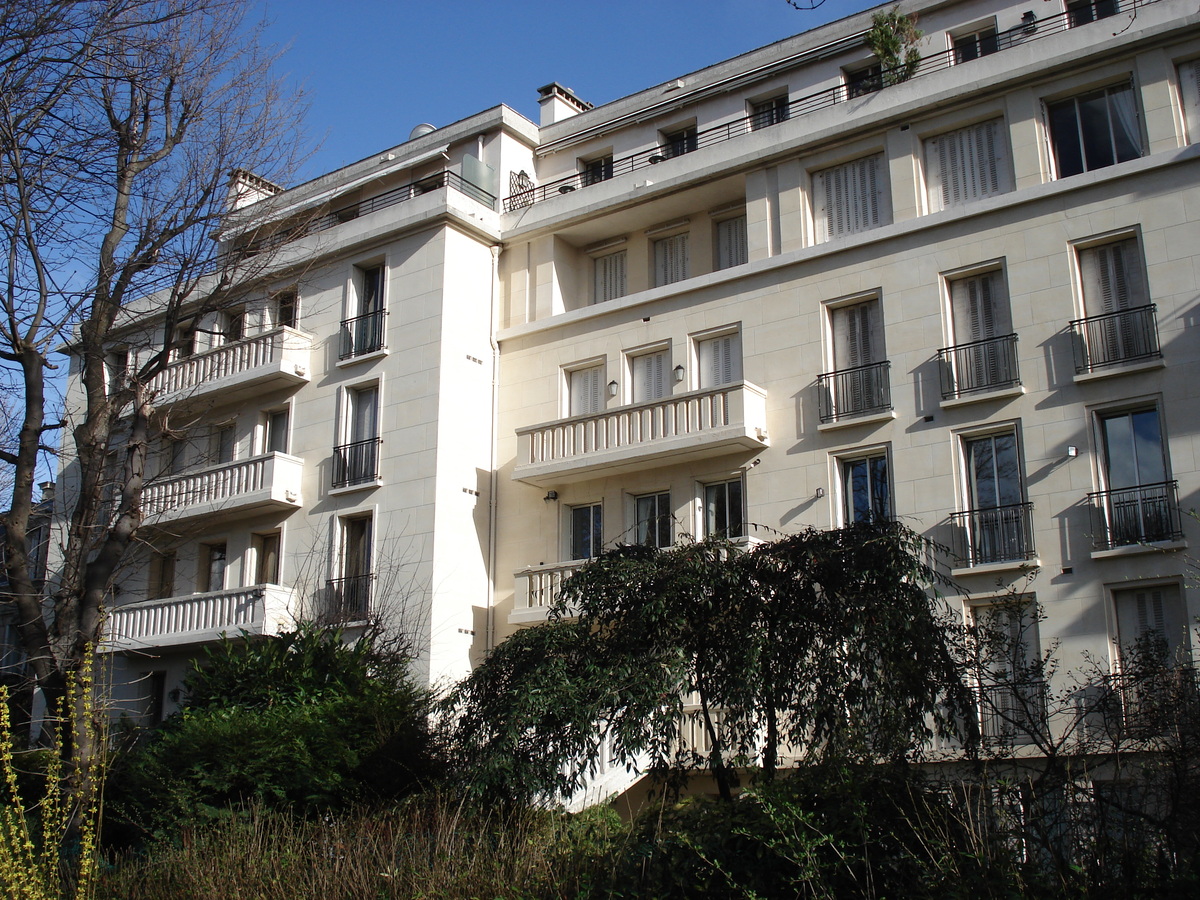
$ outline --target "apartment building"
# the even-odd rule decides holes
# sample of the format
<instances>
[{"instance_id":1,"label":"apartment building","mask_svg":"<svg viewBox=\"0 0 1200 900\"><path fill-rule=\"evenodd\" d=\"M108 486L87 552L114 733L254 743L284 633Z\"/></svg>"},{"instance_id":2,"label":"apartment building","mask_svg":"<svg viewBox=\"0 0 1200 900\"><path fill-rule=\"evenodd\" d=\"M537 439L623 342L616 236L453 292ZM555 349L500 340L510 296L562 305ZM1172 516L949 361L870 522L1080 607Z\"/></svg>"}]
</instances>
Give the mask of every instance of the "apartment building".
<instances>
[{"instance_id":1,"label":"apartment building","mask_svg":"<svg viewBox=\"0 0 1200 900\"><path fill-rule=\"evenodd\" d=\"M595 108L557 83L542 87L538 125L503 106L436 130L418 129L403 145L288 191L242 176L239 197L262 199L234 212L222 240L246 240L250 222L274 221L272 273L248 288L245 304L169 336L155 322L153 300L130 310L126 343L113 349L116 370L169 341L178 357L157 386L167 417L146 502L145 546L118 583L108 646L127 707L156 716L187 660L221 633L270 633L301 617L352 625L372 615L415 636L425 679L455 679L516 628L541 620L560 580L606 544L720 534L748 539L879 516L897 518L951 548L956 604L968 618L1015 591L1027 602L1028 653L1054 649L1065 670L1097 657L1118 677L1124 647L1153 631L1184 661L1200 601L1187 578L1200 480L1197 222L1200 218L1200 14L1184 0L972 1L899 4L919 16L921 65L910 79L882 69L865 44L870 10Z\"/></svg>"}]
</instances>

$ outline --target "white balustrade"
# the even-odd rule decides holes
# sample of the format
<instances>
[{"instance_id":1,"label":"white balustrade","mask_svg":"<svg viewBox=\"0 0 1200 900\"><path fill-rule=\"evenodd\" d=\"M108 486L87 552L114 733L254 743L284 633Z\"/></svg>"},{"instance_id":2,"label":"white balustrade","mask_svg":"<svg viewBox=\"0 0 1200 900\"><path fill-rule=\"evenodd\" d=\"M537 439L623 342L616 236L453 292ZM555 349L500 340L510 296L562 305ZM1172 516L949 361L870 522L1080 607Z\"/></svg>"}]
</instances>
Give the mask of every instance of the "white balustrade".
<instances>
[{"instance_id":1,"label":"white balustrade","mask_svg":"<svg viewBox=\"0 0 1200 900\"><path fill-rule=\"evenodd\" d=\"M530 567L514 573L514 584L515 588L513 621L535 620L544 617L548 608L556 600L564 581L572 575L587 560L574 561Z\"/></svg>"},{"instance_id":2,"label":"white balustrade","mask_svg":"<svg viewBox=\"0 0 1200 900\"><path fill-rule=\"evenodd\" d=\"M162 398L222 388L221 382L250 377L257 373L264 375L280 372L295 380L307 380L308 358L312 338L294 329L284 327L193 355L170 365L152 380L150 388Z\"/></svg>"},{"instance_id":3,"label":"white balustrade","mask_svg":"<svg viewBox=\"0 0 1200 900\"><path fill-rule=\"evenodd\" d=\"M224 634L235 637L241 629L256 634L269 633L275 629L291 604L292 593L289 589L273 585L257 585L128 604L112 609L106 627L107 637L102 649L113 650L214 640Z\"/></svg>"},{"instance_id":4,"label":"white balustrade","mask_svg":"<svg viewBox=\"0 0 1200 900\"><path fill-rule=\"evenodd\" d=\"M143 511L146 518L172 519L251 506L275 505L287 507L299 506L302 460L286 454L270 453L263 455L205 468L148 484L143 493Z\"/></svg>"}]
</instances>

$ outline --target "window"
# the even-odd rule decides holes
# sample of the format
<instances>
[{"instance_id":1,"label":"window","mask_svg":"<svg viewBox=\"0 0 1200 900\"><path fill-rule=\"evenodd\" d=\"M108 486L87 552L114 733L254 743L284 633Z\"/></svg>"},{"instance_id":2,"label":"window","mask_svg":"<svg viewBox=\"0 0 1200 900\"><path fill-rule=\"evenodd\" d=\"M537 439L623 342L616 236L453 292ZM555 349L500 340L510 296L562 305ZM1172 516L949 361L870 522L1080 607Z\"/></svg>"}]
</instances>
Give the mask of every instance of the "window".
<instances>
[{"instance_id":1,"label":"window","mask_svg":"<svg viewBox=\"0 0 1200 900\"><path fill-rule=\"evenodd\" d=\"M1119 9L1117 0L1072 0L1066 4L1068 20L1068 28L1074 28L1098 20L1116 15Z\"/></svg>"},{"instance_id":2,"label":"window","mask_svg":"<svg viewBox=\"0 0 1200 900\"><path fill-rule=\"evenodd\" d=\"M1157 662L1171 664L1186 664L1190 657L1188 620L1178 584L1115 590L1113 596L1116 614L1118 659L1128 667L1132 664Z\"/></svg>"},{"instance_id":3,"label":"window","mask_svg":"<svg viewBox=\"0 0 1200 900\"><path fill-rule=\"evenodd\" d=\"M255 584L279 584L280 570L280 558L281 536L279 532L252 535L252 544L256 558L256 567Z\"/></svg>"},{"instance_id":4,"label":"window","mask_svg":"<svg viewBox=\"0 0 1200 900\"><path fill-rule=\"evenodd\" d=\"M954 60L956 64L966 62L998 51L999 46L995 25L952 37Z\"/></svg>"},{"instance_id":5,"label":"window","mask_svg":"<svg viewBox=\"0 0 1200 900\"><path fill-rule=\"evenodd\" d=\"M696 340L698 368L698 387L702 389L713 388L742 381L742 355L740 343L740 332L733 332L713 337Z\"/></svg>"},{"instance_id":6,"label":"window","mask_svg":"<svg viewBox=\"0 0 1200 900\"><path fill-rule=\"evenodd\" d=\"M1051 143L1058 179L1112 165L1141 157L1142 149L1137 108L1132 83L1121 84L1048 104L1047 110Z\"/></svg>"},{"instance_id":7,"label":"window","mask_svg":"<svg viewBox=\"0 0 1200 900\"><path fill-rule=\"evenodd\" d=\"M747 217L743 215L722 220L716 223L716 269L720 270L744 264L748 261Z\"/></svg>"},{"instance_id":8,"label":"window","mask_svg":"<svg viewBox=\"0 0 1200 900\"><path fill-rule=\"evenodd\" d=\"M224 423L212 426L210 433L209 451L208 464L226 464L234 461L236 449L236 428L234 423Z\"/></svg>"},{"instance_id":9,"label":"window","mask_svg":"<svg viewBox=\"0 0 1200 900\"><path fill-rule=\"evenodd\" d=\"M290 410L286 407L282 409L269 411L264 414L264 423L263 446L264 453L287 453L289 445Z\"/></svg>"},{"instance_id":10,"label":"window","mask_svg":"<svg viewBox=\"0 0 1200 900\"><path fill-rule=\"evenodd\" d=\"M818 377L821 402L821 420L827 422L847 417L883 411L891 408L888 366L884 352L882 322L879 300L873 300L837 307L830 311L834 371Z\"/></svg>"},{"instance_id":11,"label":"window","mask_svg":"<svg viewBox=\"0 0 1200 900\"><path fill-rule=\"evenodd\" d=\"M704 532L706 536L729 538L743 537L745 532L743 479L739 478L723 482L705 485L703 498L704 514Z\"/></svg>"},{"instance_id":12,"label":"window","mask_svg":"<svg viewBox=\"0 0 1200 900\"><path fill-rule=\"evenodd\" d=\"M852 70L845 70L845 75L848 97L853 98L880 90L884 86L881 66L878 62L864 67Z\"/></svg>"},{"instance_id":13,"label":"window","mask_svg":"<svg viewBox=\"0 0 1200 900\"><path fill-rule=\"evenodd\" d=\"M627 251L622 250L599 257L594 260L594 302L598 303L624 296L627 292L626 274L627 270Z\"/></svg>"},{"instance_id":14,"label":"window","mask_svg":"<svg viewBox=\"0 0 1200 900\"><path fill-rule=\"evenodd\" d=\"M242 340L245 333L245 311L240 309L222 311L218 315L218 325L221 343L228 344Z\"/></svg>"},{"instance_id":15,"label":"window","mask_svg":"<svg viewBox=\"0 0 1200 900\"><path fill-rule=\"evenodd\" d=\"M925 158L928 204L931 212L964 204L1011 190L1006 157L1006 138L1002 120L992 120L928 139L925 143Z\"/></svg>"},{"instance_id":16,"label":"window","mask_svg":"<svg viewBox=\"0 0 1200 900\"><path fill-rule=\"evenodd\" d=\"M943 365L943 398L949 398L1019 384L1016 351L1016 339L1012 331L1009 306L1003 277L1001 271L993 271L949 280L951 329L955 345L940 352Z\"/></svg>"},{"instance_id":17,"label":"window","mask_svg":"<svg viewBox=\"0 0 1200 900\"><path fill-rule=\"evenodd\" d=\"M686 232L653 241L655 274L655 287L677 282L689 278L689 234Z\"/></svg>"},{"instance_id":18,"label":"window","mask_svg":"<svg viewBox=\"0 0 1200 900\"><path fill-rule=\"evenodd\" d=\"M667 548L673 545L673 516L669 491L635 497L635 542L659 548Z\"/></svg>"},{"instance_id":19,"label":"window","mask_svg":"<svg viewBox=\"0 0 1200 900\"><path fill-rule=\"evenodd\" d=\"M273 298L274 318L274 327L297 328L298 316L298 297L295 291L280 291Z\"/></svg>"},{"instance_id":20,"label":"window","mask_svg":"<svg viewBox=\"0 0 1200 900\"><path fill-rule=\"evenodd\" d=\"M181 474L186 469L186 454L187 446L185 440L173 437L164 436L160 448L162 464L162 474L170 476Z\"/></svg>"},{"instance_id":21,"label":"window","mask_svg":"<svg viewBox=\"0 0 1200 900\"><path fill-rule=\"evenodd\" d=\"M1187 141L1193 143L1200 142L1200 59L1189 61L1179 66L1178 71L1180 92L1187 134Z\"/></svg>"},{"instance_id":22,"label":"window","mask_svg":"<svg viewBox=\"0 0 1200 900\"><path fill-rule=\"evenodd\" d=\"M882 172L883 160L882 154L877 154L813 173L813 210L816 233L815 238L818 243L880 226L890 219L890 201L885 195L886 181Z\"/></svg>"},{"instance_id":23,"label":"window","mask_svg":"<svg viewBox=\"0 0 1200 900\"><path fill-rule=\"evenodd\" d=\"M1154 307L1150 303L1140 248L1135 237L1080 250L1078 259L1085 317L1073 323L1076 335L1076 372L1087 372L1113 365L1159 357L1160 351Z\"/></svg>"},{"instance_id":24,"label":"window","mask_svg":"<svg viewBox=\"0 0 1200 900\"><path fill-rule=\"evenodd\" d=\"M751 103L750 127L752 131L760 130L785 121L789 115L788 102L786 94L761 101Z\"/></svg>"},{"instance_id":25,"label":"window","mask_svg":"<svg viewBox=\"0 0 1200 900\"><path fill-rule=\"evenodd\" d=\"M964 464L966 484L966 512L956 515L966 540L959 555L969 565L976 565L1025 560L1033 555L1030 504L1025 504L1016 432L1009 431L963 439Z\"/></svg>"},{"instance_id":26,"label":"window","mask_svg":"<svg viewBox=\"0 0 1200 900\"><path fill-rule=\"evenodd\" d=\"M124 349L115 349L106 354L105 363L108 396L113 397L126 387L130 360L128 351Z\"/></svg>"},{"instance_id":27,"label":"window","mask_svg":"<svg viewBox=\"0 0 1200 900\"><path fill-rule=\"evenodd\" d=\"M191 357L196 351L196 335L194 322L176 327L171 339L171 360L179 360Z\"/></svg>"},{"instance_id":28,"label":"window","mask_svg":"<svg viewBox=\"0 0 1200 900\"><path fill-rule=\"evenodd\" d=\"M838 463L840 471L843 509L843 524L891 520L890 475L888 457L885 451L858 458L840 459Z\"/></svg>"},{"instance_id":29,"label":"window","mask_svg":"<svg viewBox=\"0 0 1200 900\"><path fill-rule=\"evenodd\" d=\"M225 543L202 546L201 562L204 567L200 573L200 592L214 592L224 590L226 585L227 548Z\"/></svg>"},{"instance_id":30,"label":"window","mask_svg":"<svg viewBox=\"0 0 1200 900\"><path fill-rule=\"evenodd\" d=\"M588 415L601 412L604 408L604 396L605 386L603 365L596 365L572 370L567 373L569 402L568 416Z\"/></svg>"},{"instance_id":31,"label":"window","mask_svg":"<svg viewBox=\"0 0 1200 900\"><path fill-rule=\"evenodd\" d=\"M346 442L334 449L333 488L374 482L378 475L378 449L379 443L378 420L379 386L372 384L349 389L345 396L345 416L344 431Z\"/></svg>"},{"instance_id":32,"label":"window","mask_svg":"<svg viewBox=\"0 0 1200 900\"><path fill-rule=\"evenodd\" d=\"M383 350L385 343L384 268L380 265L355 268L354 285L355 291L350 308L350 316L342 322L341 360Z\"/></svg>"},{"instance_id":33,"label":"window","mask_svg":"<svg viewBox=\"0 0 1200 900\"><path fill-rule=\"evenodd\" d=\"M362 515L340 519L341 577L332 579L328 586L329 604L325 619L331 621L360 621L366 618L371 610L373 574L373 517Z\"/></svg>"},{"instance_id":34,"label":"window","mask_svg":"<svg viewBox=\"0 0 1200 900\"><path fill-rule=\"evenodd\" d=\"M1174 539L1180 536L1179 513L1174 482L1168 481L1168 467L1158 407L1100 413L1098 417L1102 491L1092 497L1094 510L1098 515L1095 538L1100 549Z\"/></svg>"},{"instance_id":35,"label":"window","mask_svg":"<svg viewBox=\"0 0 1200 900\"><path fill-rule=\"evenodd\" d=\"M669 159L695 151L698 145L697 130L695 126L691 126L669 133L664 133L663 138L662 155Z\"/></svg>"},{"instance_id":36,"label":"window","mask_svg":"<svg viewBox=\"0 0 1200 900\"><path fill-rule=\"evenodd\" d=\"M154 600L170 598L175 595L175 576L177 556L174 550L156 554L151 558L147 599Z\"/></svg>"},{"instance_id":37,"label":"window","mask_svg":"<svg viewBox=\"0 0 1200 900\"><path fill-rule=\"evenodd\" d=\"M595 184L612 178L614 173L612 154L594 159L581 162L581 180L584 186Z\"/></svg>"},{"instance_id":38,"label":"window","mask_svg":"<svg viewBox=\"0 0 1200 900\"><path fill-rule=\"evenodd\" d=\"M143 726L151 727L160 724L164 718L164 705L166 690L166 671L157 670L142 673L142 691L144 696L140 698L142 708L141 719Z\"/></svg>"},{"instance_id":39,"label":"window","mask_svg":"<svg viewBox=\"0 0 1200 900\"><path fill-rule=\"evenodd\" d=\"M980 715L981 736L985 739L1024 742L1044 733L1046 692L1043 677L1036 602L1019 596L1000 604L971 607L971 630L976 650L976 675Z\"/></svg>"},{"instance_id":40,"label":"window","mask_svg":"<svg viewBox=\"0 0 1200 900\"><path fill-rule=\"evenodd\" d=\"M570 510L570 555L573 560L589 559L598 556L602 550L603 543L602 520L602 508L600 503L573 506Z\"/></svg>"},{"instance_id":41,"label":"window","mask_svg":"<svg viewBox=\"0 0 1200 900\"><path fill-rule=\"evenodd\" d=\"M631 401L635 403L660 399L668 394L669 388L669 351L665 349L635 355L630 358L631 382Z\"/></svg>"}]
</instances>

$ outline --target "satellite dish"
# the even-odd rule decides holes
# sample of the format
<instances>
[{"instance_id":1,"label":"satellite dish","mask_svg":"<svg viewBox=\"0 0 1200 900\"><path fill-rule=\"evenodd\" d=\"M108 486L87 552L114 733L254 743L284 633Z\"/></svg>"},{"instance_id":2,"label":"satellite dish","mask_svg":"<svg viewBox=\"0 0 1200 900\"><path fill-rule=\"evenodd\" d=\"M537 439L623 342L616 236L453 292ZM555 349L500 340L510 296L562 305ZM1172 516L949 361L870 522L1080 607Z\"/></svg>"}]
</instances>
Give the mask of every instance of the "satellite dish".
<instances>
[{"instance_id":1,"label":"satellite dish","mask_svg":"<svg viewBox=\"0 0 1200 900\"><path fill-rule=\"evenodd\" d=\"M413 140L431 133L437 130L436 126L428 123L421 123L413 128L409 136L409 140Z\"/></svg>"}]
</instances>

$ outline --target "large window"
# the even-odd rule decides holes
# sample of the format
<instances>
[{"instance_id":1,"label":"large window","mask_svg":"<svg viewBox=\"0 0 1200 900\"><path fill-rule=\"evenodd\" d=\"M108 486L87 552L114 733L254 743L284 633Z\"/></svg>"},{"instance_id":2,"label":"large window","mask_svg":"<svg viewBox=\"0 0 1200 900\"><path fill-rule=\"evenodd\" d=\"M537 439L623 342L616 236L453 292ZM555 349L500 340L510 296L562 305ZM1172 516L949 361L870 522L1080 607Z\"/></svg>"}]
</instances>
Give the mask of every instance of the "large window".
<instances>
[{"instance_id":1,"label":"large window","mask_svg":"<svg viewBox=\"0 0 1200 900\"><path fill-rule=\"evenodd\" d=\"M660 286L677 282L688 278L690 265L689 234L687 232L653 241L655 286Z\"/></svg>"},{"instance_id":2,"label":"large window","mask_svg":"<svg viewBox=\"0 0 1200 900\"><path fill-rule=\"evenodd\" d=\"M227 546L224 542L219 544L202 545L201 560L202 569L199 573L198 586L201 592L214 592L224 590L226 586Z\"/></svg>"},{"instance_id":3,"label":"large window","mask_svg":"<svg viewBox=\"0 0 1200 900\"><path fill-rule=\"evenodd\" d=\"M848 524L869 521L891 520L890 468L886 451L878 451L862 457L846 458L838 460L841 482L843 523Z\"/></svg>"},{"instance_id":4,"label":"large window","mask_svg":"<svg viewBox=\"0 0 1200 900\"><path fill-rule=\"evenodd\" d=\"M660 548L670 547L673 543L673 514L669 492L660 492L636 497L634 501L635 507L635 542Z\"/></svg>"},{"instance_id":5,"label":"large window","mask_svg":"<svg viewBox=\"0 0 1200 900\"><path fill-rule=\"evenodd\" d=\"M976 653L976 679L979 698L981 736L988 740L1005 740L1024 743L1045 732L1045 684L1043 677L1036 601L1018 596L999 604L971 607L971 625Z\"/></svg>"},{"instance_id":6,"label":"large window","mask_svg":"<svg viewBox=\"0 0 1200 900\"><path fill-rule=\"evenodd\" d=\"M574 560L590 559L599 555L603 546L603 524L601 503L574 506L570 510L570 557Z\"/></svg>"},{"instance_id":7,"label":"large window","mask_svg":"<svg viewBox=\"0 0 1200 900\"><path fill-rule=\"evenodd\" d=\"M747 221L745 214L737 217L722 220L716 223L716 268L720 270L743 264L748 261Z\"/></svg>"},{"instance_id":8,"label":"large window","mask_svg":"<svg viewBox=\"0 0 1200 900\"><path fill-rule=\"evenodd\" d=\"M1158 408L1153 407L1100 413L1097 418L1101 451L1101 471L1102 491L1093 496L1095 510L1099 515L1095 524L1097 545L1103 548L1174 539L1180 535L1179 514L1174 482L1168 480L1167 458Z\"/></svg>"},{"instance_id":9,"label":"large window","mask_svg":"<svg viewBox=\"0 0 1200 900\"><path fill-rule=\"evenodd\" d=\"M328 585L328 606L325 618L330 621L361 621L369 615L372 607L372 590L374 577L373 562L373 518L369 515L356 515L339 519L339 577L331 579Z\"/></svg>"},{"instance_id":10,"label":"large window","mask_svg":"<svg viewBox=\"0 0 1200 900\"><path fill-rule=\"evenodd\" d=\"M669 391L669 352L666 348L632 356L629 361L631 378L631 401L635 403L659 399L667 395Z\"/></svg>"},{"instance_id":11,"label":"large window","mask_svg":"<svg viewBox=\"0 0 1200 900\"><path fill-rule=\"evenodd\" d=\"M789 112L787 96L783 95L752 103L751 104L750 126L752 130L760 130L787 120Z\"/></svg>"},{"instance_id":12,"label":"large window","mask_svg":"<svg viewBox=\"0 0 1200 900\"><path fill-rule=\"evenodd\" d=\"M568 414L572 416L595 414L604 409L604 368L601 364L572 370L567 373L569 402L568 407Z\"/></svg>"},{"instance_id":13,"label":"large window","mask_svg":"<svg viewBox=\"0 0 1200 900\"><path fill-rule=\"evenodd\" d=\"M288 407L268 411L263 414L263 452L268 453L276 452L287 453L289 449L290 411Z\"/></svg>"},{"instance_id":14,"label":"large window","mask_svg":"<svg viewBox=\"0 0 1200 900\"><path fill-rule=\"evenodd\" d=\"M1016 353L1016 337L1013 333L1008 300L1002 273L997 270L949 280L951 327L954 345L941 351L943 367L943 396L947 398L1019 384Z\"/></svg>"},{"instance_id":15,"label":"large window","mask_svg":"<svg viewBox=\"0 0 1200 900\"><path fill-rule=\"evenodd\" d=\"M165 599L175 595L177 553L173 550L157 553L151 558L149 577L148 600Z\"/></svg>"},{"instance_id":16,"label":"large window","mask_svg":"<svg viewBox=\"0 0 1200 900\"><path fill-rule=\"evenodd\" d=\"M1138 663L1163 662L1178 664L1187 662L1190 630L1178 584L1168 584L1115 590L1113 594L1116 616L1118 653L1122 668L1129 669Z\"/></svg>"},{"instance_id":17,"label":"large window","mask_svg":"<svg viewBox=\"0 0 1200 900\"><path fill-rule=\"evenodd\" d=\"M1011 190L1006 157L1007 140L1002 120L992 120L931 138L925 142L925 158L928 202L930 211L956 206Z\"/></svg>"},{"instance_id":18,"label":"large window","mask_svg":"<svg viewBox=\"0 0 1200 900\"><path fill-rule=\"evenodd\" d=\"M580 162L582 184L586 186L598 183L612 178L614 173L612 154Z\"/></svg>"},{"instance_id":19,"label":"large window","mask_svg":"<svg viewBox=\"0 0 1200 900\"><path fill-rule=\"evenodd\" d=\"M1050 135L1057 177L1062 178L1137 158L1143 154L1136 100L1132 85L1129 82L1047 104Z\"/></svg>"},{"instance_id":20,"label":"large window","mask_svg":"<svg viewBox=\"0 0 1200 900\"><path fill-rule=\"evenodd\" d=\"M875 228L890 220L890 204L887 196L882 154L876 154L813 173L813 212L817 243L824 242L839 237Z\"/></svg>"},{"instance_id":21,"label":"large window","mask_svg":"<svg viewBox=\"0 0 1200 900\"><path fill-rule=\"evenodd\" d=\"M1118 0L1069 0L1066 5L1068 20L1068 27L1073 28L1098 20L1116 15L1119 10Z\"/></svg>"},{"instance_id":22,"label":"large window","mask_svg":"<svg viewBox=\"0 0 1200 900\"><path fill-rule=\"evenodd\" d=\"M353 283L353 290L348 307L348 316L342 323L342 336L340 358L345 359L375 352L385 348L384 266L380 265L355 268Z\"/></svg>"},{"instance_id":23,"label":"large window","mask_svg":"<svg viewBox=\"0 0 1200 900\"><path fill-rule=\"evenodd\" d=\"M344 443L335 447L334 460L333 487L339 487L373 482L378 477L378 460L379 432L378 428L379 388L377 384L370 384L347 389L345 396L345 419L343 425Z\"/></svg>"},{"instance_id":24,"label":"large window","mask_svg":"<svg viewBox=\"0 0 1200 900\"><path fill-rule=\"evenodd\" d=\"M698 145L697 130L695 126L691 126L663 134L662 155L668 158L676 157L696 150ZM653 157L650 162L655 162Z\"/></svg>"},{"instance_id":25,"label":"large window","mask_svg":"<svg viewBox=\"0 0 1200 900\"><path fill-rule=\"evenodd\" d=\"M716 387L737 382L742 380L742 356L739 332L733 332L713 337L696 340L697 359L699 368L698 386L702 389Z\"/></svg>"},{"instance_id":26,"label":"large window","mask_svg":"<svg viewBox=\"0 0 1200 900\"><path fill-rule=\"evenodd\" d=\"M705 485L703 501L704 509L704 536L731 538L742 537L745 533L744 499L742 478Z\"/></svg>"},{"instance_id":27,"label":"large window","mask_svg":"<svg viewBox=\"0 0 1200 900\"><path fill-rule=\"evenodd\" d=\"M280 584L280 559L281 537L279 531L262 534L256 534L252 536L252 546L255 553L255 584Z\"/></svg>"},{"instance_id":28,"label":"large window","mask_svg":"<svg viewBox=\"0 0 1200 900\"><path fill-rule=\"evenodd\" d=\"M1033 554L1030 505L1025 502L1017 437L1015 432L1008 431L988 435L965 437L963 441L966 511L957 515L965 543L961 548L960 556L968 565L975 565L1026 560Z\"/></svg>"},{"instance_id":29,"label":"large window","mask_svg":"<svg viewBox=\"0 0 1200 900\"><path fill-rule=\"evenodd\" d=\"M966 62L998 51L999 47L996 27L992 24L981 27L977 26L970 31L951 37L955 64Z\"/></svg>"},{"instance_id":30,"label":"large window","mask_svg":"<svg viewBox=\"0 0 1200 900\"><path fill-rule=\"evenodd\" d=\"M236 450L236 427L233 422L215 424L210 427L208 452L207 459L208 464L226 464L234 461Z\"/></svg>"},{"instance_id":31,"label":"large window","mask_svg":"<svg viewBox=\"0 0 1200 900\"><path fill-rule=\"evenodd\" d=\"M1076 334L1076 367L1081 372L1156 357L1160 352L1154 308L1150 303L1140 248L1137 239L1129 238L1110 243L1081 249L1077 252L1085 318L1074 323Z\"/></svg>"},{"instance_id":32,"label":"large window","mask_svg":"<svg viewBox=\"0 0 1200 900\"><path fill-rule=\"evenodd\" d=\"M594 281L593 302L598 303L624 296L627 292L627 251L622 250L598 257L594 261Z\"/></svg>"},{"instance_id":33,"label":"large window","mask_svg":"<svg viewBox=\"0 0 1200 900\"><path fill-rule=\"evenodd\" d=\"M870 300L834 308L830 312L834 371L821 375L818 380L822 406L821 419L826 422L848 417L883 411L891 408L888 366L884 349L882 319L879 300Z\"/></svg>"}]
</instances>

